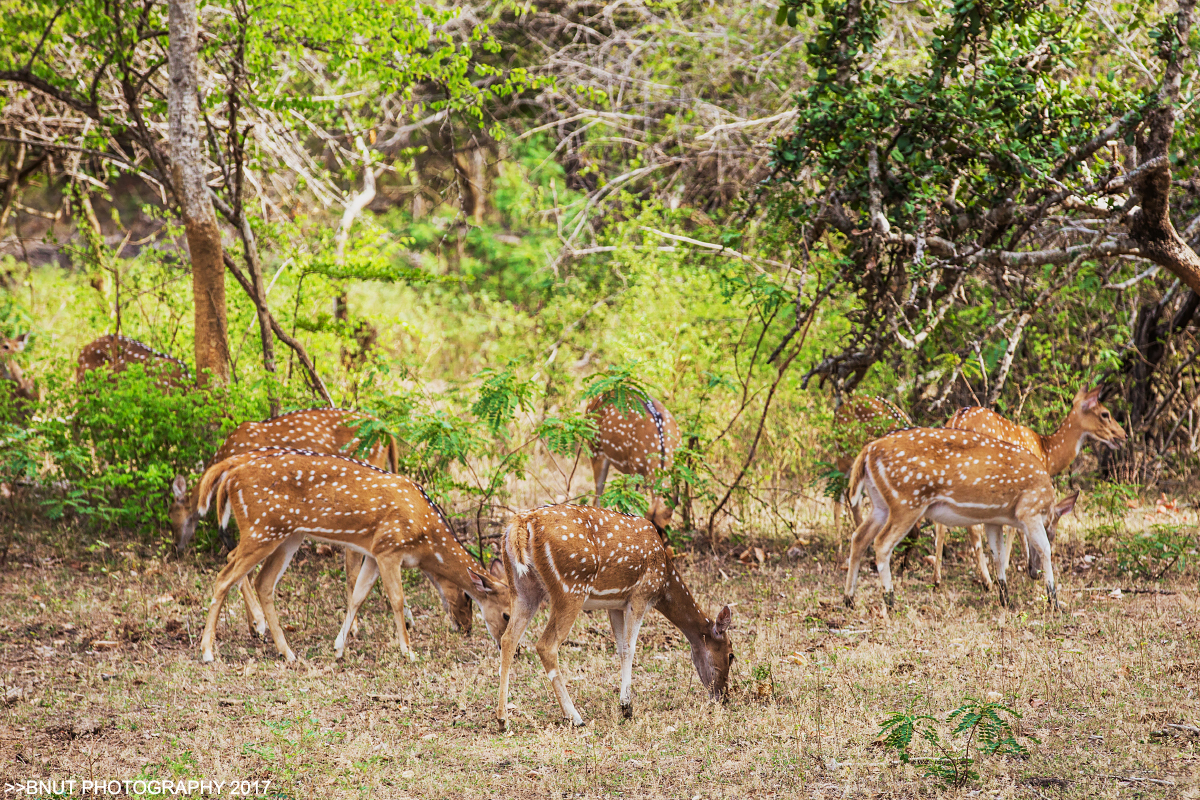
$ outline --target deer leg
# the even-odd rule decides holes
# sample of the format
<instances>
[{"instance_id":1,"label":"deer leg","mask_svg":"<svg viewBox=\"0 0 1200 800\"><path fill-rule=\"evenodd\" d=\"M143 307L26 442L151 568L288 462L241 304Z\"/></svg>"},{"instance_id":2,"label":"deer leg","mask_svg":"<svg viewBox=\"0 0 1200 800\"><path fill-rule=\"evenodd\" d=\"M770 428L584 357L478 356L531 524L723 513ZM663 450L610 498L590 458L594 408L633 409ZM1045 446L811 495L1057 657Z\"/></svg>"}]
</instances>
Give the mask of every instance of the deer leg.
<instances>
[{"instance_id":1,"label":"deer leg","mask_svg":"<svg viewBox=\"0 0 1200 800\"><path fill-rule=\"evenodd\" d=\"M833 520L835 533L841 530L841 519L844 505L848 504L848 498L846 492L843 491L833 502Z\"/></svg>"},{"instance_id":2,"label":"deer leg","mask_svg":"<svg viewBox=\"0 0 1200 800\"><path fill-rule=\"evenodd\" d=\"M967 528L969 537L970 547L976 557L978 569L982 580L987 590L990 591L992 587L992 582L985 552L982 541L981 526L970 526Z\"/></svg>"},{"instance_id":3,"label":"deer leg","mask_svg":"<svg viewBox=\"0 0 1200 800\"><path fill-rule=\"evenodd\" d=\"M895 520L890 514L886 525L876 537L874 543L877 569L883 585L885 602L890 610L894 605L894 592L890 567L892 553L898 543L904 539L923 514L924 508L920 512L901 515Z\"/></svg>"},{"instance_id":4,"label":"deer leg","mask_svg":"<svg viewBox=\"0 0 1200 800\"><path fill-rule=\"evenodd\" d=\"M357 573L355 586L348 603L346 618L335 641L335 658L339 659L343 658L346 640L352 629L359 609L369 593L379 575L379 570L377 562L373 557L361 561L361 568Z\"/></svg>"},{"instance_id":5,"label":"deer leg","mask_svg":"<svg viewBox=\"0 0 1200 800\"><path fill-rule=\"evenodd\" d=\"M611 463L607 456L601 455L592 459L592 463L596 487L595 497L593 505L598 507L603 493L610 464Z\"/></svg>"},{"instance_id":6,"label":"deer leg","mask_svg":"<svg viewBox=\"0 0 1200 800\"><path fill-rule=\"evenodd\" d=\"M262 639L267 635L268 627L256 593L252 588L250 579L247 575L238 584L240 593L242 597L248 624L252 632Z\"/></svg>"},{"instance_id":7,"label":"deer leg","mask_svg":"<svg viewBox=\"0 0 1200 800\"><path fill-rule=\"evenodd\" d=\"M230 589L250 572L269 551L265 548L246 548L243 552L240 543L235 557L229 560L218 576L215 583L213 599L210 605L201 641L202 661L208 663L214 660L213 650L216 628L223 605Z\"/></svg>"},{"instance_id":8,"label":"deer leg","mask_svg":"<svg viewBox=\"0 0 1200 800\"><path fill-rule=\"evenodd\" d=\"M501 639L501 665L498 692L497 723L500 729L504 730L507 724L508 713L507 702L509 683L513 659L526 629L540 605L542 589L532 582L513 587L514 593L509 623Z\"/></svg>"},{"instance_id":9,"label":"deer leg","mask_svg":"<svg viewBox=\"0 0 1200 800\"><path fill-rule=\"evenodd\" d=\"M1031 561L1035 550L1043 566L1048 605L1057 611L1060 607L1057 600L1055 583L1053 573L1050 544L1044 527L1036 518L1031 521L1025 522L1025 535L1030 548Z\"/></svg>"},{"instance_id":10,"label":"deer leg","mask_svg":"<svg viewBox=\"0 0 1200 800\"><path fill-rule=\"evenodd\" d=\"M364 559L362 554L346 546L344 550L344 565L347 581L347 606L349 606ZM352 624L350 634L357 636L358 630L357 616L355 616Z\"/></svg>"},{"instance_id":11,"label":"deer leg","mask_svg":"<svg viewBox=\"0 0 1200 800\"><path fill-rule=\"evenodd\" d=\"M559 673L558 650L583 607L583 599L577 595L562 593L556 604L552 596L548 623L537 644L537 651L552 685L564 716L577 728L585 723L570 698L563 676Z\"/></svg>"},{"instance_id":12,"label":"deer leg","mask_svg":"<svg viewBox=\"0 0 1200 800\"><path fill-rule=\"evenodd\" d=\"M947 527L939 523L935 523L935 549L934 572L934 585L940 588L942 581L942 570L944 546L947 531Z\"/></svg>"},{"instance_id":13,"label":"deer leg","mask_svg":"<svg viewBox=\"0 0 1200 800\"><path fill-rule=\"evenodd\" d=\"M638 609L632 606L626 610L609 610L609 617L617 642L618 653L620 660L620 703L622 714L626 719L631 719L633 715L632 693L631 689L633 660L636 648L636 641L644 616L645 608Z\"/></svg>"},{"instance_id":14,"label":"deer leg","mask_svg":"<svg viewBox=\"0 0 1200 800\"><path fill-rule=\"evenodd\" d=\"M856 587L858 571L867 546L875 539L876 533L889 521L886 506L881 505L873 509L872 516L859 525L852 537L850 551L848 559L848 571L845 588L844 601L848 607L852 607Z\"/></svg>"},{"instance_id":15,"label":"deer leg","mask_svg":"<svg viewBox=\"0 0 1200 800\"><path fill-rule=\"evenodd\" d=\"M255 580L255 585L264 616L276 647L288 662L295 662L295 656L287 642L274 606L275 589L280 577L287 568L295 553L303 542L304 534L293 534L281 543L264 562Z\"/></svg>"},{"instance_id":16,"label":"deer leg","mask_svg":"<svg viewBox=\"0 0 1200 800\"><path fill-rule=\"evenodd\" d=\"M1009 602L1006 574L1006 564L1003 558L1003 527L999 525L985 525L984 527L997 571L997 583L1000 601L1001 605L1007 607Z\"/></svg>"},{"instance_id":17,"label":"deer leg","mask_svg":"<svg viewBox=\"0 0 1200 800\"><path fill-rule=\"evenodd\" d=\"M416 656L411 647L407 627L404 621L404 611L405 599L402 572L402 557L398 552L390 551L376 554L375 558L390 602L395 620L397 637L402 654L410 661L416 661Z\"/></svg>"}]
</instances>

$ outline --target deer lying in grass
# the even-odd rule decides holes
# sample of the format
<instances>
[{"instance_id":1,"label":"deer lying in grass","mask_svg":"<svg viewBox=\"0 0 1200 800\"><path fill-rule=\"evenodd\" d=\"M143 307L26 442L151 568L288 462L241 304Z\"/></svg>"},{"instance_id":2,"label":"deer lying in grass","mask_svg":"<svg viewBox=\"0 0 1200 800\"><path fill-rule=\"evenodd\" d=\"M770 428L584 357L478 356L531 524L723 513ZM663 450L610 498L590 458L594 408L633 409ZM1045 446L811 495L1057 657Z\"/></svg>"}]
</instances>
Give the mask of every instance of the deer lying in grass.
<instances>
[{"instance_id":1,"label":"deer lying in grass","mask_svg":"<svg viewBox=\"0 0 1200 800\"><path fill-rule=\"evenodd\" d=\"M347 457L276 448L234 456L208 468L199 484L200 514L215 502L222 526L235 516L241 533L237 547L217 579L201 643L203 661L212 661L216 625L228 590L262 561L254 586L275 645L288 661L295 660L274 610L274 590L279 578L306 537L341 545L368 556L357 579L344 624L334 645L340 658L355 612L380 574L396 620L397 637L402 654L415 661L403 617L404 595L401 571L404 567L421 569L444 595L456 589L466 593L478 603L491 636L498 644L508 621L509 587L483 570L457 542L447 522L418 484L403 476L395 475Z\"/></svg>"},{"instance_id":2,"label":"deer lying in grass","mask_svg":"<svg viewBox=\"0 0 1200 800\"><path fill-rule=\"evenodd\" d=\"M1039 459L1044 469L1052 478L1068 469L1088 440L1095 440L1115 450L1123 444L1126 438L1125 432L1100 401L1101 386L1090 389L1081 388L1074 397L1071 410L1055 432L1049 435L1040 434L1027 427L1012 422L990 410L980 407L967 407L959 409L946 424L947 429L974 431L1022 447ZM986 587L991 590L991 580L982 546L980 530L976 525L968 528L970 545L978 555L979 572ZM940 586L946 525L936 524L934 583ZM1035 579L1040 566L1026 539L1029 575ZM1007 569L1013 544L1013 537L1006 536L1000 556Z\"/></svg>"},{"instance_id":3,"label":"deer lying in grass","mask_svg":"<svg viewBox=\"0 0 1200 800\"><path fill-rule=\"evenodd\" d=\"M82 348L77 360L76 381L81 381L88 372L105 366L113 373L122 372L134 363L143 364L149 373L154 375L159 387L172 389L192 386L194 381L186 364L178 359L154 349L140 341L119 334L110 334L99 337Z\"/></svg>"},{"instance_id":4,"label":"deer lying in grass","mask_svg":"<svg viewBox=\"0 0 1200 800\"><path fill-rule=\"evenodd\" d=\"M855 396L846 399L834 412L834 467L847 478L856 456L867 443L898 429L912 426L911 419L901 409L888 399L878 396ZM840 530L843 506L848 504L848 493L844 492L834 505L834 528ZM850 505L851 516L856 527L861 524L861 514L857 505Z\"/></svg>"},{"instance_id":5,"label":"deer lying in grass","mask_svg":"<svg viewBox=\"0 0 1200 800\"><path fill-rule=\"evenodd\" d=\"M923 516L945 525L984 525L996 564L1002 604L1008 605L1004 562L999 559L1003 525L1020 529L1044 563L1048 603L1056 606L1056 590L1051 562L1049 540L1060 517L1073 509L1077 495L1055 504L1054 487L1040 460L1020 447L974 432L939 429L915 428L893 433L867 444L852 465L849 490L856 504L864 491L872 498L872 515L858 527L852 538L845 592L845 604L852 606L860 564L868 545L873 544L888 607L895 603L890 570L891 554L896 545Z\"/></svg>"},{"instance_id":6,"label":"deer lying in grass","mask_svg":"<svg viewBox=\"0 0 1200 800\"><path fill-rule=\"evenodd\" d=\"M588 404L587 413L596 421L597 433L594 442L596 453L591 460L596 487L596 503L600 503L610 466L626 474L642 475L650 482L656 470L669 471L674 463L674 455L680 443L679 427L670 411L658 400L642 398L641 403L645 408L645 414L632 410L622 413L608 398L596 397ZM662 498L652 493L646 516L661 534L670 523L673 511Z\"/></svg>"},{"instance_id":7,"label":"deer lying in grass","mask_svg":"<svg viewBox=\"0 0 1200 800\"><path fill-rule=\"evenodd\" d=\"M638 633L647 610L653 606L684 634L691 647L692 659L702 683L713 698L724 697L733 654L728 635L732 611L726 605L713 621L698 607L651 523L643 519L595 507L565 505L544 507L516 516L505 529L502 560L512 595L511 619L501 642L501 664L497 717L501 730L506 726L508 686L514 655L528 624L545 600L550 605L548 622L536 648L565 717L575 726L583 725L558 668L558 651L581 609L607 609L620 661L620 704L626 719L632 716L631 678Z\"/></svg>"}]
</instances>

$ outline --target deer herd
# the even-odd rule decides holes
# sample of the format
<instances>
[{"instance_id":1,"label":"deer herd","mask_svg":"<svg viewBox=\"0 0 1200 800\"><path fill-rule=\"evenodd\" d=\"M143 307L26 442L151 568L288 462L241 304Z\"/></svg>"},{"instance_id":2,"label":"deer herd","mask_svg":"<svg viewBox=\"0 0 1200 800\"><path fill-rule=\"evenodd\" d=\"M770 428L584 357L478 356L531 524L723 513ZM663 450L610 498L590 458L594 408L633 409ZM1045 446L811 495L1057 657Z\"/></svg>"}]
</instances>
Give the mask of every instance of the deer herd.
<instances>
[{"instance_id":1,"label":"deer herd","mask_svg":"<svg viewBox=\"0 0 1200 800\"><path fill-rule=\"evenodd\" d=\"M503 530L499 559L486 567L461 545L444 513L416 482L398 473L399 443L385 437L364 448L358 429L369 415L330 408L296 411L259 422L243 422L223 442L193 487L182 474L172 481L169 517L179 552L190 546L198 520L213 508L230 554L217 577L200 644L202 661L214 660L217 627L228 591L238 585L251 629L270 637L286 661L296 660L275 609L275 588L304 540L313 539L343 547L347 577L345 618L332 646L340 659L356 626L356 614L379 577L395 618L395 639L404 657L416 659L405 620L402 569L419 569L435 588L454 629L470 632L475 604L500 655L497 719L503 729L509 716L508 689L515 655L529 622L548 605L548 619L535 647L566 721L583 725L560 669L558 653L581 610L607 611L620 665L620 709L627 718L632 714L632 664L645 612L656 608L688 641L696 674L712 698L724 697L734 656L729 636L732 614L728 604L711 617L690 593L664 536L673 512L666 499L652 493L645 519L599 507L610 468L647 477L671 468L681 438L676 420L660 401L643 396L640 407L621 410L605 398L594 398L586 409L597 429L592 460L596 488L594 505L549 505L515 515ZM1117 449L1126 437L1095 389L1080 389L1057 431L1045 436L980 407L961 408L942 428L917 428L899 407L882 397L851 397L834 412L834 467L847 478L846 491L834 507L835 527L845 504L853 517L844 599L852 607L861 563L871 545L888 607L895 601L889 561L898 543L925 519L935 525L934 582L940 585L946 528L964 526L984 587L993 584L981 538L986 533L1002 605L1009 602L1006 572L1015 535L1023 541L1031 578L1042 573L1049 604L1057 605L1051 553L1057 522L1074 507L1077 494L1058 501L1051 478L1068 468L1089 439ZM77 380L100 367L117 373L136 363L155 367L161 389L185 388L192 380L185 364L132 339L106 335L86 346L78 358ZM0 338L0 374L15 398L33 402L38 392L13 360L27 340ZM237 521L238 538L226 535L231 518Z\"/></svg>"}]
</instances>

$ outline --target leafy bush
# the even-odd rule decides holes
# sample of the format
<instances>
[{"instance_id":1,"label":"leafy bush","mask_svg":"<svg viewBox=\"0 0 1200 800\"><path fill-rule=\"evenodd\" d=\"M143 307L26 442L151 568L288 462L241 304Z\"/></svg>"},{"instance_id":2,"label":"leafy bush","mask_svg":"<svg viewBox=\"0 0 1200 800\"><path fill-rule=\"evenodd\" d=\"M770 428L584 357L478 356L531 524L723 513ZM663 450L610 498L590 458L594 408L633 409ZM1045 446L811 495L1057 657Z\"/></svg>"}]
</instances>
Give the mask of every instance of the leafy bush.
<instances>
[{"instance_id":1,"label":"leafy bush","mask_svg":"<svg viewBox=\"0 0 1200 800\"><path fill-rule=\"evenodd\" d=\"M89 372L79 384L63 383L52 388L51 403L63 409L66 414L37 420L34 430L52 463L61 488L44 501L51 519L72 513L104 527L128 527L143 530L161 528L166 522L168 487L175 474L195 474L239 420L265 415L265 404L243 386L208 389L164 389L154 371L139 364L111 376L105 369Z\"/></svg>"},{"instance_id":2,"label":"leafy bush","mask_svg":"<svg viewBox=\"0 0 1200 800\"><path fill-rule=\"evenodd\" d=\"M1029 752L1018 741L1009 719L1021 719L1020 714L1005 705L968 698L946 717L946 724L953 724L952 737L965 737L961 751L956 751L954 742L943 740L938 728L940 720L933 716L913 713L911 708L884 720L878 739L885 747L896 751L904 764L916 764L927 776L958 789L979 778L975 760L975 750L987 757L998 754L1025 757ZM914 758L910 751L915 738L927 743L933 755Z\"/></svg>"},{"instance_id":3,"label":"leafy bush","mask_svg":"<svg viewBox=\"0 0 1200 800\"><path fill-rule=\"evenodd\" d=\"M1177 566L1180 572L1186 569L1188 556L1196 556L1198 543L1195 533L1184 533L1175 526L1153 525L1152 530L1123 539L1116 549L1117 568L1136 579L1149 580L1161 580L1171 568Z\"/></svg>"}]
</instances>

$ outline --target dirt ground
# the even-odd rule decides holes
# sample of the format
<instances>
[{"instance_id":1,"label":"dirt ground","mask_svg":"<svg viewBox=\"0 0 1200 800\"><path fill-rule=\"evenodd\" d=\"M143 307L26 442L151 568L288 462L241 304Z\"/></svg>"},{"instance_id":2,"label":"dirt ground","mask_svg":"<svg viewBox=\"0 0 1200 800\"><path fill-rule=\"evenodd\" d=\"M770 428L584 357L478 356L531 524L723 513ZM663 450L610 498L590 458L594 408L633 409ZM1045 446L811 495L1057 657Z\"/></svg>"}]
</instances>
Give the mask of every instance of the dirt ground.
<instances>
[{"instance_id":1,"label":"dirt ground","mask_svg":"<svg viewBox=\"0 0 1200 800\"><path fill-rule=\"evenodd\" d=\"M363 608L362 629L339 664L331 652L344 604L340 558L306 545L279 585L279 610L300 663L283 665L271 644L250 637L238 599L231 599L219 630L217 664L198 663L198 637L220 559L207 554L164 560L144 545L82 546L66 532L40 534L9 552L0 593L0 759L9 797L40 794L25 781L74 780L76 797L84 780L248 781L249 795L280 797L476 798L611 797L657 798L970 796L1008 798L1200 797L1200 638L1196 566L1157 582L1136 583L1115 569L1112 553L1076 541L1063 543L1056 555L1063 612L1047 612L1042 590L1021 573L1012 578L1017 603L1006 612L971 575L961 537L954 542L946 587L932 589L930 567L918 554L898 582L896 611L883 615L878 580L865 571L855 611L842 606L837 536L817 530L787 556L788 542L763 542L765 563L746 565L733 554L685 556L685 574L703 607L734 604L736 667L726 704L708 702L692 667L685 641L659 614L648 615L634 667L635 717L625 722L617 705L617 661L605 614L582 615L561 658L586 728L566 728L532 646L542 624L535 619L513 674L511 731L501 735L493 724L498 655L478 617L470 635L454 634L427 584L415 574L408 587L419 660L408 664L391 645L392 623L378 589ZM909 764L878 741L882 720L906 709L933 716L946 744L964 750L945 718L968 698L1000 700L1021 715L1014 728L1026 757L973 755L980 777L954 789L924 774L933 750L917 740ZM210 796L234 796L229 783Z\"/></svg>"}]
</instances>

